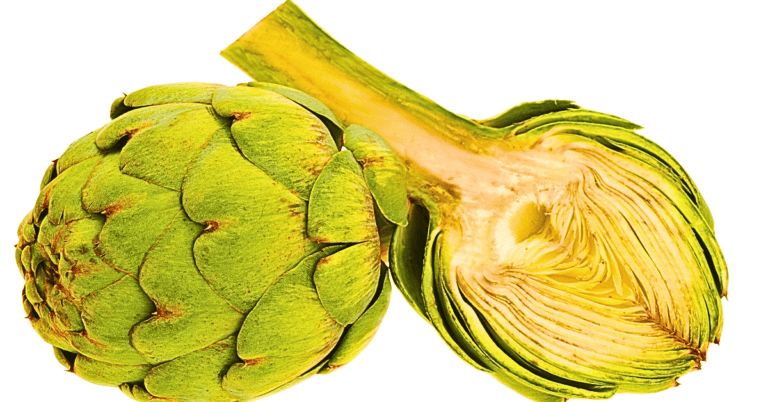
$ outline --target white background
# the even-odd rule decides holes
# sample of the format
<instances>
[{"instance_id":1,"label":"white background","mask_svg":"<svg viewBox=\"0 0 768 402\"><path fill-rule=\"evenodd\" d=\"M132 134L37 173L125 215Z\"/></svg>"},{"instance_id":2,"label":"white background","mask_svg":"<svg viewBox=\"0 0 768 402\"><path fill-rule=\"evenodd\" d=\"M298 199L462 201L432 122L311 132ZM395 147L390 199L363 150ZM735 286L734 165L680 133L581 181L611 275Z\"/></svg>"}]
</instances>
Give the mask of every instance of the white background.
<instances>
[{"instance_id":1,"label":"white background","mask_svg":"<svg viewBox=\"0 0 768 402\"><path fill-rule=\"evenodd\" d=\"M621 2L569 2L493 1L449 2L391 1L383 2L297 0L298 4L331 35L374 66L453 111L475 118L486 118L521 102L554 98L575 100L584 107L620 116L647 127L642 132L672 153L693 177L714 213L718 239L729 264L731 279L721 346L712 346L703 370L682 377L680 387L652 395L617 395L614 401L719 401L764 400L768 287L767 146L766 13L760 2ZM112 99L151 84L198 80L234 85L249 79L217 54L278 5L280 0L243 2L15 2L2 5L0 77L2 203L0 234L0 311L4 400L77 402L129 400L116 389L92 385L62 370L48 345L38 338L24 318L20 297L23 282L14 264L13 249L17 224L33 206L43 171L72 141L107 122ZM375 340L353 363L327 376L318 376L268 399L272 402L310 401L456 401L483 400L524 401L520 396L462 362L395 292L389 312Z\"/></svg>"}]
</instances>

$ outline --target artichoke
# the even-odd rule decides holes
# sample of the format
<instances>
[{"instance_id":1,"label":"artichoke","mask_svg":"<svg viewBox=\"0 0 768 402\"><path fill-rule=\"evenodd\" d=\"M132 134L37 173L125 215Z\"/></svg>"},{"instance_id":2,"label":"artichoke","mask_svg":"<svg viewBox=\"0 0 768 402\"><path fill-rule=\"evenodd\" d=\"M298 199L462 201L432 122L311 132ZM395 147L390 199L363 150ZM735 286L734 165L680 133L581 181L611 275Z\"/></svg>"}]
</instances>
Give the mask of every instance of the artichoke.
<instances>
[{"instance_id":1,"label":"artichoke","mask_svg":"<svg viewBox=\"0 0 768 402\"><path fill-rule=\"evenodd\" d=\"M200 401L228 402L249 400L285 389L314 374L328 372L350 361L370 342L388 306L391 287L386 269L382 266L379 230L405 224L407 205L403 166L377 134L357 125L343 130L332 113L320 102L296 90L275 85L254 83L232 87L197 82L148 87L115 100L109 123L74 142L46 171L36 205L19 226L16 259L24 280L23 305L36 332L53 347L56 358L69 370L92 383L118 387L135 400Z\"/></svg>"},{"instance_id":2,"label":"artichoke","mask_svg":"<svg viewBox=\"0 0 768 402\"><path fill-rule=\"evenodd\" d=\"M410 199L409 226L394 228L389 257L395 283L412 307L435 328L452 350L473 367L486 372L519 393L535 401L563 401L567 398L608 398L618 392L650 393L676 386L678 377L700 368L710 344L718 342L723 323L721 300L727 289L727 267L714 236L712 216L699 191L679 163L660 146L634 132L641 127L615 116L582 109L570 101L547 101L522 104L488 120L474 120L453 114L384 75L335 42L289 1L221 53L254 79L295 87L319 99L346 123L362 124L379 133L405 162Z\"/></svg>"}]
</instances>

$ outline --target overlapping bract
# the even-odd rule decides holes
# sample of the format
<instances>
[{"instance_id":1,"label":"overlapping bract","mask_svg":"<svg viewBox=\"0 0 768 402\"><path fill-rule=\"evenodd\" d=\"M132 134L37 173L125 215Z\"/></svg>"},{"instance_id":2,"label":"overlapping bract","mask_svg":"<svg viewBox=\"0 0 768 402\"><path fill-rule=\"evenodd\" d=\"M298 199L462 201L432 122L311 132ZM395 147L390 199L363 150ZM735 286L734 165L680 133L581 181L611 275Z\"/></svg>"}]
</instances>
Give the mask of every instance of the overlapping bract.
<instances>
[{"instance_id":1,"label":"overlapping bract","mask_svg":"<svg viewBox=\"0 0 768 402\"><path fill-rule=\"evenodd\" d=\"M37 203L18 229L17 263L26 282L23 294L24 307L34 328L52 346L60 363L88 381L120 388L135 400L146 401L156 397L171 401L245 401L284 389L317 372L328 372L350 361L371 340L387 308L391 288L381 254L375 211L403 225L407 202L402 178L376 179L376 171L405 172L386 144L367 144L339 151L341 138L376 134L355 125L344 133L331 112L315 99L287 87L256 83L234 87L195 83L151 86L114 101L110 123L78 140L46 171ZM384 165L364 164L368 151L390 162ZM388 195L377 194L377 188L387 188Z\"/></svg>"}]
</instances>

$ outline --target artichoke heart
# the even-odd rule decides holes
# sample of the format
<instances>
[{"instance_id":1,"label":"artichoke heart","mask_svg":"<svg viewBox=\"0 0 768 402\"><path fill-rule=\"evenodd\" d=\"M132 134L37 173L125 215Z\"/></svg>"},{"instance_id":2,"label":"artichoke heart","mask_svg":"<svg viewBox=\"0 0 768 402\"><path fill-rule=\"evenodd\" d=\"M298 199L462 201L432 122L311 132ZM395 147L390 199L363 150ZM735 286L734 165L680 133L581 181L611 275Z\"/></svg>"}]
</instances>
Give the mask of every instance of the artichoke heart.
<instances>
[{"instance_id":1,"label":"artichoke heart","mask_svg":"<svg viewBox=\"0 0 768 402\"><path fill-rule=\"evenodd\" d=\"M474 367L487 372L526 397L538 401L562 401L568 398L607 398L618 392L651 393L674 386L679 376L700 368L710 343L717 343L723 326L721 299L727 288L727 269L716 240L711 213L688 174L664 149L634 132L641 127L620 118L580 108L571 101L528 102L490 119L473 120L452 113L398 83L356 57L318 27L291 2L287 2L221 53L254 79L292 86L319 99L347 124L361 124L377 132L406 165L408 195L413 201L405 227L396 227L390 243L389 258L395 283L414 309L435 328L452 350Z\"/></svg>"},{"instance_id":2,"label":"artichoke heart","mask_svg":"<svg viewBox=\"0 0 768 402\"><path fill-rule=\"evenodd\" d=\"M524 370L554 382L544 389L556 390L563 384L584 388L572 396L593 397L617 391L640 392L673 386L677 377L700 366L710 342L716 342L722 328L720 297L723 293L724 267L711 231L711 225L685 190L692 190L663 160L654 159L653 152L660 152L624 128L604 124L565 122L539 127L507 141L516 147L491 156L498 171L483 171L481 161L468 162L467 181L453 183L462 193L452 212L444 214L431 263L432 287L444 309L454 309L455 331L465 330L479 353L499 359L510 373L493 370L498 375L520 375L513 370ZM483 175L505 179L481 181Z\"/></svg>"},{"instance_id":3,"label":"artichoke heart","mask_svg":"<svg viewBox=\"0 0 768 402\"><path fill-rule=\"evenodd\" d=\"M371 139L341 151L339 145L348 134L327 107L311 97L288 87L257 83L232 87L197 82L151 86L117 99L112 106L110 123L74 142L46 172L35 208L23 220L18 230L17 262L25 283L22 299L30 322L39 335L52 346L59 362L78 376L98 384L117 387L136 400L233 402L251 400L283 390L317 373L327 373L351 361L371 341L387 309L391 288L381 253L379 225L402 225L385 217L407 215L406 191L382 197L380 188L399 188L387 182L404 183L404 168L387 144L368 129ZM388 162L384 166L364 167L356 156L362 150ZM382 169L395 174L368 176ZM361 128L347 128L352 135Z\"/></svg>"},{"instance_id":4,"label":"artichoke heart","mask_svg":"<svg viewBox=\"0 0 768 402\"><path fill-rule=\"evenodd\" d=\"M628 123L597 113L580 110L556 112L546 116L552 122L530 129L521 124L485 154L468 153L448 165L461 171L448 180L422 179L451 190L448 194L425 195L411 213L411 226L395 230L390 258L396 282L414 308L433 324L450 346L465 360L534 400L557 400L561 398L605 398L617 392L654 392L674 386L681 375L700 368L710 343L718 342L722 327L721 297L725 294L727 272L712 231L712 219L697 190L679 166L662 149L627 129Z\"/></svg>"}]
</instances>

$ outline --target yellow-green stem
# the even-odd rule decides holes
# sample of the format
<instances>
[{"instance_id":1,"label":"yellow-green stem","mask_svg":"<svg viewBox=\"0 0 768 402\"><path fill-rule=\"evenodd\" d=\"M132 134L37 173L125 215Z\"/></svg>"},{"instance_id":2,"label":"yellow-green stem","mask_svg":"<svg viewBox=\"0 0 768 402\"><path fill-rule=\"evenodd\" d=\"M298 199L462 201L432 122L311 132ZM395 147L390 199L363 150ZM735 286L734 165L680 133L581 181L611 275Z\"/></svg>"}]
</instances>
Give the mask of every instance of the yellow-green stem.
<instances>
[{"instance_id":1,"label":"yellow-green stem","mask_svg":"<svg viewBox=\"0 0 768 402\"><path fill-rule=\"evenodd\" d=\"M368 64L338 43L315 24L294 4L288 1L260 22L224 51L222 55L256 80L272 82L296 88L313 96L331 108L340 120L347 124L359 124L372 129L384 138L405 162L413 181L423 182L425 177L438 178L448 181L459 172L477 171L477 164L486 164L471 154L482 154L491 144L490 139L503 135L501 130L483 126L445 110L429 99L405 87ZM449 184L428 190L434 198L444 195L455 199ZM446 170L446 159L451 161ZM475 180L466 176L464 180ZM464 170L461 164L468 164Z\"/></svg>"}]
</instances>

